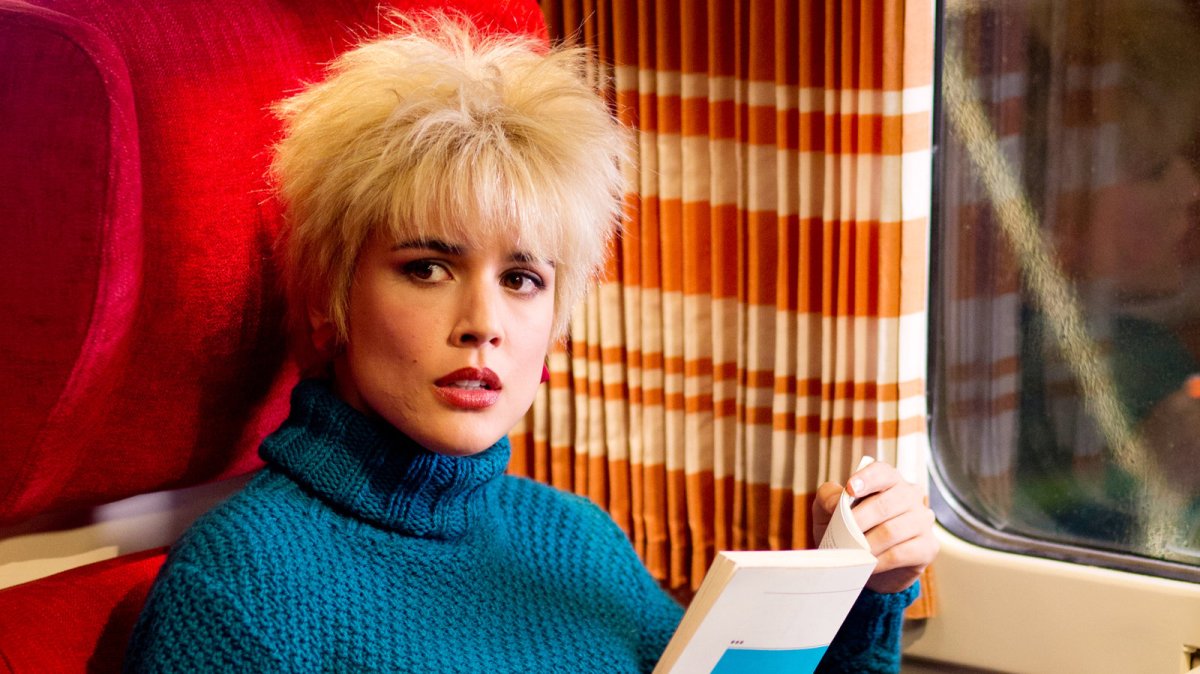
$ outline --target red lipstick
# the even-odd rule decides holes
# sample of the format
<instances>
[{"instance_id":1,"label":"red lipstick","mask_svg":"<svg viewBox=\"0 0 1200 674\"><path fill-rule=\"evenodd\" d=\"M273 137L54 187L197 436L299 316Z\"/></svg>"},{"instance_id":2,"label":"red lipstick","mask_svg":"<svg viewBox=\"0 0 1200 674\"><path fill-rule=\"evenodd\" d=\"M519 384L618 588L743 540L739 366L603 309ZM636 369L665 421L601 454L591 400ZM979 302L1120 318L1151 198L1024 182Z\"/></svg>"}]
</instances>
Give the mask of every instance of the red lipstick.
<instances>
[{"instance_id":1,"label":"red lipstick","mask_svg":"<svg viewBox=\"0 0 1200 674\"><path fill-rule=\"evenodd\" d=\"M465 410L480 410L489 407L497 402L502 385L498 376L488 368L462 368L435 380L435 390L439 397L450 406Z\"/></svg>"}]
</instances>

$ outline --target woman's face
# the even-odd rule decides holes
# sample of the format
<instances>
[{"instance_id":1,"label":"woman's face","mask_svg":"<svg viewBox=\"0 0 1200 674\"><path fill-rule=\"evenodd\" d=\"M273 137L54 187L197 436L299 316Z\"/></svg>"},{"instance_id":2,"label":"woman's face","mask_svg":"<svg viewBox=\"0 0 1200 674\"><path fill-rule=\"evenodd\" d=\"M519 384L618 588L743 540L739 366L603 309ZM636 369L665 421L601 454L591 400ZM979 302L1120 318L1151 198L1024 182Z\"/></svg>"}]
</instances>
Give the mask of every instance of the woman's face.
<instances>
[{"instance_id":1,"label":"woman's face","mask_svg":"<svg viewBox=\"0 0 1200 674\"><path fill-rule=\"evenodd\" d=\"M1120 293L1132 298L1149 298L1171 294L1179 290L1183 282L1180 244L1191 225L1190 210L1200 196L1200 179L1184 159L1176 154L1149 174L1126 180L1101 192L1094 207L1096 218L1090 245L1091 275L1114 280Z\"/></svg>"},{"instance_id":2,"label":"woman's face","mask_svg":"<svg viewBox=\"0 0 1200 674\"><path fill-rule=\"evenodd\" d=\"M379 237L369 240L360 254L349 295L347 348L334 361L334 387L339 396L356 409L384 420L432 452L448 455L469 455L485 450L506 434L529 409L536 394L553 324L555 268L551 262L533 258L516 245L515 239L489 241L475 249L455 240L393 241Z\"/></svg>"}]
</instances>

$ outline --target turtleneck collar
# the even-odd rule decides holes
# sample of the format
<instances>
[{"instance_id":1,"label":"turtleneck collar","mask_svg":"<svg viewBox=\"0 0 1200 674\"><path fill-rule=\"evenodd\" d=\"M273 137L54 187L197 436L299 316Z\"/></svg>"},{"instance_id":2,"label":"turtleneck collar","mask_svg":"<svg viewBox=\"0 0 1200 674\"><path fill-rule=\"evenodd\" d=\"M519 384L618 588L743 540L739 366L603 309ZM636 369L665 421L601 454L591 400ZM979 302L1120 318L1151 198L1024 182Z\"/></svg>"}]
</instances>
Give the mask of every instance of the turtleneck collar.
<instances>
[{"instance_id":1,"label":"turtleneck collar","mask_svg":"<svg viewBox=\"0 0 1200 674\"><path fill-rule=\"evenodd\" d=\"M484 488L505 471L511 453L507 436L480 454L462 457L440 455L422 447L392 427L369 418L342 401L323 382L308 380L300 382L292 392L290 415L283 425L263 441L260 456L336 507L379 526L417 536L433 538L457 538L466 532L485 508Z\"/></svg>"}]
</instances>

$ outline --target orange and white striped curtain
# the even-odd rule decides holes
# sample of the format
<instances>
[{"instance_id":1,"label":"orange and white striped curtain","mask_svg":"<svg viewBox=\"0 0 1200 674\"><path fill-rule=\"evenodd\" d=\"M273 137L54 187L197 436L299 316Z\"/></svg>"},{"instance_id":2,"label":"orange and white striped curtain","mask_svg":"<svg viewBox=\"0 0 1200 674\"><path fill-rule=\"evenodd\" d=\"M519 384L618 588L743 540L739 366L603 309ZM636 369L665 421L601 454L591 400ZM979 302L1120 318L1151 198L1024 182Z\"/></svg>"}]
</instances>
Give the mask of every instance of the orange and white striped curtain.
<instances>
[{"instance_id":1,"label":"orange and white striped curtain","mask_svg":"<svg viewBox=\"0 0 1200 674\"><path fill-rule=\"evenodd\" d=\"M829 0L725 1L547 0L543 5L553 37L573 36L594 49L617 115L636 132L636 165L629 166L628 218L603 282L573 317L570 344L550 356L552 379L523 426L515 430L512 470L593 498L626 530L651 571L672 589L695 590L717 549L775 549L810 546L810 509L815 488L827 478L842 482L863 453L896 463L913 480L923 480L925 457L926 250L930 196L930 148L933 16L928 0Z\"/></svg>"}]
</instances>

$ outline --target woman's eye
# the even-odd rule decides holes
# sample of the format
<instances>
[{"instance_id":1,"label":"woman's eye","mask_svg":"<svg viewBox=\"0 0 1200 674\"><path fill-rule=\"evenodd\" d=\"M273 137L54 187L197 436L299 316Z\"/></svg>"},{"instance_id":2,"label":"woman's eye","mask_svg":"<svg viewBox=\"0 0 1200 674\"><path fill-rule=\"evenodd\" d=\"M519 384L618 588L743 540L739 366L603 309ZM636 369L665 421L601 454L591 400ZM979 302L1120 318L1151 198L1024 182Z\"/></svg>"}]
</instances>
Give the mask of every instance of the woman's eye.
<instances>
[{"instance_id":1,"label":"woman's eye","mask_svg":"<svg viewBox=\"0 0 1200 674\"><path fill-rule=\"evenodd\" d=\"M436 282L449 278L448 272L443 265L436 262L425 260L418 260L402 265L401 270L403 274L418 281L431 282Z\"/></svg>"},{"instance_id":2,"label":"woman's eye","mask_svg":"<svg viewBox=\"0 0 1200 674\"><path fill-rule=\"evenodd\" d=\"M507 288L522 293L532 294L544 288L545 284L540 277L532 273L524 271L515 271L505 274L502 278L502 284Z\"/></svg>"}]
</instances>

